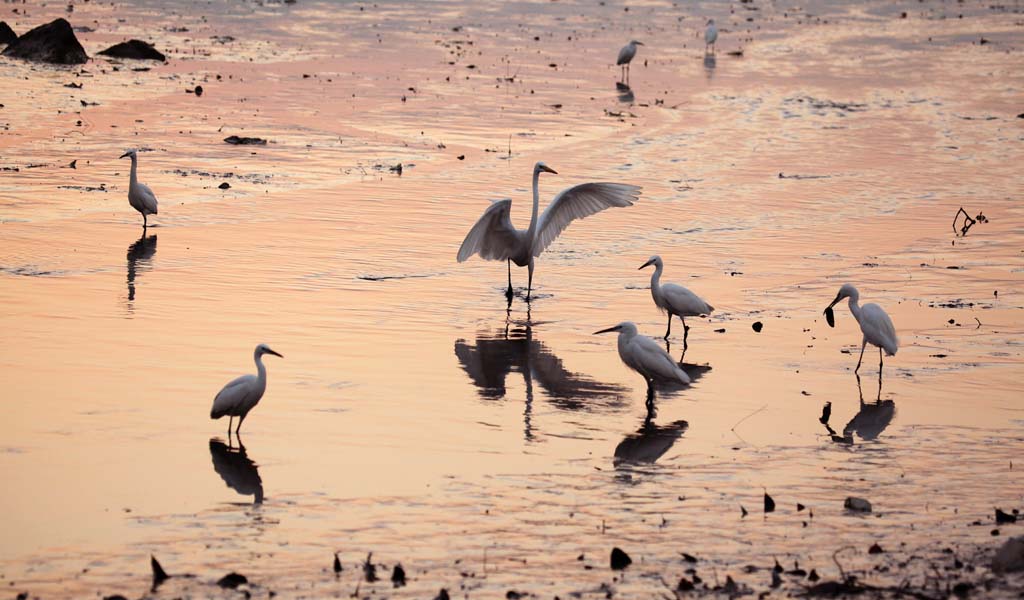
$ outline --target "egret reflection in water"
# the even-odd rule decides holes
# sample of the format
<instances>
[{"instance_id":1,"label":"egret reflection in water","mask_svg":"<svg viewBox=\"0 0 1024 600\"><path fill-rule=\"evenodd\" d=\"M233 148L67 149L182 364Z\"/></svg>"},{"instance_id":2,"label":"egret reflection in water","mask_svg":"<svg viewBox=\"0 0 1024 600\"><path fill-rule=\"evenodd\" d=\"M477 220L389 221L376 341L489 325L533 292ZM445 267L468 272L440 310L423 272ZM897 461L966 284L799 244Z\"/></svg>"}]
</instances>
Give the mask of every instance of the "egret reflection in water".
<instances>
[{"instance_id":1,"label":"egret reflection in water","mask_svg":"<svg viewBox=\"0 0 1024 600\"><path fill-rule=\"evenodd\" d=\"M551 403L564 410L584 410L597 406L616 406L621 404L625 389L620 386L596 381L587 376L567 370L560 359L542 342L534 339L531 325L527 324L493 334L481 333L472 344L461 338L455 342L454 349L460 365L473 382L482 398L497 400L504 399L507 393L506 380L510 373L517 372L523 376L526 392L524 417L526 438L531 439L533 434L530 420L534 395L534 381L542 387Z\"/></svg>"},{"instance_id":2,"label":"egret reflection in water","mask_svg":"<svg viewBox=\"0 0 1024 600\"><path fill-rule=\"evenodd\" d=\"M155 254L157 245L157 235L147 235L144 228L143 235L136 241L129 246L127 252L127 277L128 301L133 303L136 293L135 280L138 275L151 268L151 262L152 258Z\"/></svg>"},{"instance_id":3,"label":"egret reflection in water","mask_svg":"<svg viewBox=\"0 0 1024 600\"><path fill-rule=\"evenodd\" d=\"M623 103L630 104L635 103L635 96L633 91L628 85L622 84L617 84L618 100Z\"/></svg>"},{"instance_id":4,"label":"egret reflection in water","mask_svg":"<svg viewBox=\"0 0 1024 600\"><path fill-rule=\"evenodd\" d=\"M256 465L247 455L246 449L239 438L237 447L230 446L231 439L229 434L228 445L216 437L209 439L209 447L214 469L226 485L242 495L254 495L253 505L263 504L264 496L263 484Z\"/></svg>"},{"instance_id":5,"label":"egret reflection in water","mask_svg":"<svg viewBox=\"0 0 1024 600\"><path fill-rule=\"evenodd\" d=\"M667 425L658 425L654 423L650 412L637 432L629 434L617 445L614 451L614 462L617 467L623 463L654 463L666 453L685 432L688 428L688 423L684 420L675 421Z\"/></svg>"},{"instance_id":6,"label":"egret reflection in water","mask_svg":"<svg viewBox=\"0 0 1024 600\"><path fill-rule=\"evenodd\" d=\"M868 403L864 402L860 378L857 375L857 381L859 400L859 410L844 427L842 435L838 435L828 424L828 417L831 411L831 403L827 403L821 420L835 443L854 444L854 433L862 441L872 441L877 439L893 420L896 410L894 401L890 399L884 400L880 399L882 382L880 373L878 391L875 401Z\"/></svg>"},{"instance_id":7,"label":"egret reflection in water","mask_svg":"<svg viewBox=\"0 0 1024 600\"><path fill-rule=\"evenodd\" d=\"M705 72L706 78L710 81L713 77L717 62L716 56L713 54L706 54L703 58L703 65Z\"/></svg>"}]
</instances>

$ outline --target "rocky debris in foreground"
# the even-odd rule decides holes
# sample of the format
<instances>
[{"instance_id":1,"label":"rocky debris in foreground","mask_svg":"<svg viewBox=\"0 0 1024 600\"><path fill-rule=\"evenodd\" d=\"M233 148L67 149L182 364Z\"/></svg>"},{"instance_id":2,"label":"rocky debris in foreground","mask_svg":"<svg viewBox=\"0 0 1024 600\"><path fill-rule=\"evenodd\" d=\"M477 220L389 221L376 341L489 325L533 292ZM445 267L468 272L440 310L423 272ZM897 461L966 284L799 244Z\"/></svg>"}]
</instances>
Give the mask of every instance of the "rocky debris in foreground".
<instances>
[{"instance_id":1,"label":"rocky debris in foreground","mask_svg":"<svg viewBox=\"0 0 1024 600\"><path fill-rule=\"evenodd\" d=\"M9 44L15 41L18 37L17 35L6 22L0 20L0 44Z\"/></svg>"},{"instance_id":2,"label":"rocky debris in foreground","mask_svg":"<svg viewBox=\"0 0 1024 600\"><path fill-rule=\"evenodd\" d=\"M166 61L165 55L156 49L153 45L141 40L135 39L117 44L99 52L99 54L112 57L129 59Z\"/></svg>"},{"instance_id":3,"label":"rocky debris in foreground","mask_svg":"<svg viewBox=\"0 0 1024 600\"><path fill-rule=\"evenodd\" d=\"M267 141L264 139L256 137L241 137L236 135L232 135L222 140L227 143L234 145L266 145Z\"/></svg>"},{"instance_id":4,"label":"rocky debris in foreground","mask_svg":"<svg viewBox=\"0 0 1024 600\"><path fill-rule=\"evenodd\" d=\"M10 57L33 61L72 65L86 63L89 58L75 35L69 22L62 17L49 23L37 27L22 35L8 45L2 54Z\"/></svg>"}]
</instances>

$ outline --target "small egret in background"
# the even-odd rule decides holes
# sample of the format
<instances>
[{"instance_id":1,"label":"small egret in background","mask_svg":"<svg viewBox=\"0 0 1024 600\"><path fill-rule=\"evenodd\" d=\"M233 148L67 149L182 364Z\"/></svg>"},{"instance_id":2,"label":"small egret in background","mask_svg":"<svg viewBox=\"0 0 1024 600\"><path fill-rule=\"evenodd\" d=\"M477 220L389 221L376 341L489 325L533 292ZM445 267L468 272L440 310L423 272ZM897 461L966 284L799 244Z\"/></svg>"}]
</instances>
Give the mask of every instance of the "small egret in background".
<instances>
[{"instance_id":1,"label":"small egret in background","mask_svg":"<svg viewBox=\"0 0 1024 600\"><path fill-rule=\"evenodd\" d=\"M129 190L128 196L130 205L142 214L144 221L144 228L148 227L147 218L148 214L158 214L158 206L157 199L151 189L144 184L138 181L137 174L137 151L133 149L123 154L119 158L131 157L131 164Z\"/></svg>"},{"instance_id":2,"label":"small egret in background","mask_svg":"<svg viewBox=\"0 0 1024 600\"><path fill-rule=\"evenodd\" d=\"M212 419L218 419L225 415L229 416L228 432L230 437L232 417L238 416L240 420L234 432L238 434L242 423L247 414L258 404L264 394L266 387L266 369L262 361L262 355L267 354L284 357L264 344L259 344L254 350L254 358L258 371L257 375L243 375L228 383L217 395L214 400L210 415Z\"/></svg>"},{"instance_id":3,"label":"small egret in background","mask_svg":"<svg viewBox=\"0 0 1024 600\"><path fill-rule=\"evenodd\" d=\"M709 45L713 54L715 51L715 45L718 35L718 31L714 19L709 19L707 22L704 36L705 40L705 55L707 53Z\"/></svg>"},{"instance_id":4,"label":"small egret in background","mask_svg":"<svg viewBox=\"0 0 1024 600\"><path fill-rule=\"evenodd\" d=\"M668 354L657 342L647 336L639 335L635 324L627 321L606 329L595 332L595 335L610 332L618 332L618 350L620 358L627 366L643 376L648 386L648 404L653 401L653 383L659 380L688 384L692 381L687 374Z\"/></svg>"},{"instance_id":5,"label":"small egret in background","mask_svg":"<svg viewBox=\"0 0 1024 600\"><path fill-rule=\"evenodd\" d=\"M623 83L628 83L629 67L632 60L635 56L637 52L637 46L643 46L643 43L632 39L628 44L621 48L618 55L616 64L621 67L622 72L621 75Z\"/></svg>"},{"instance_id":6,"label":"small egret in background","mask_svg":"<svg viewBox=\"0 0 1024 600\"><path fill-rule=\"evenodd\" d=\"M660 280L663 270L663 262L660 256L654 255L638 269L643 269L651 265L655 265L655 270L651 278L651 293L656 306L663 312L668 313L668 326L664 339L668 339L670 334L672 317L677 314L684 325L684 351L687 346L687 339L689 327L685 324L685 316L698 316L710 314L715 309L687 288L673 283L660 284Z\"/></svg>"},{"instance_id":7,"label":"small egret in background","mask_svg":"<svg viewBox=\"0 0 1024 600\"><path fill-rule=\"evenodd\" d=\"M492 203L468 233L458 252L457 259L460 264L478 252L484 260L506 260L508 264L508 287L506 295L510 303L513 295L511 279L511 262L520 267L528 266L528 287L526 299L530 300L535 260L573 220L584 218L608 208L630 206L638 199L641 188L633 185L614 183L584 183L566 189L559 193L538 219L539 199L538 181L541 172L558 174L542 162L537 162L533 172L533 203L531 220L527 230L518 230L512 224L510 216L511 199L498 200Z\"/></svg>"},{"instance_id":8,"label":"small egret in background","mask_svg":"<svg viewBox=\"0 0 1024 600\"><path fill-rule=\"evenodd\" d=\"M866 344L870 343L878 347L880 356L879 371L880 377L883 363L882 350L891 357L897 353L899 343L893 323L887 313L877 304L869 303L862 306L858 305L859 292L852 284L844 284L840 289L836 297L826 309L824 313L830 326L834 328L834 316L832 307L845 298L849 298L849 304L850 310L860 326L863 335L862 348L855 372L857 373L861 364Z\"/></svg>"}]
</instances>

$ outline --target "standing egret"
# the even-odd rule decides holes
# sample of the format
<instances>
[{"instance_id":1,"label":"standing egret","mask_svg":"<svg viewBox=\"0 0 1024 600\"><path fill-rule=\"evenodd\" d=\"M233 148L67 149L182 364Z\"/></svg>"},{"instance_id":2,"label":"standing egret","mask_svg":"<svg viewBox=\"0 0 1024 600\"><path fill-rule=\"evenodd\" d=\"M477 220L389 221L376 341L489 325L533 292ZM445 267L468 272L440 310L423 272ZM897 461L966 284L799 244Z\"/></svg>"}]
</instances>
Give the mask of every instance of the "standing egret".
<instances>
[{"instance_id":1,"label":"standing egret","mask_svg":"<svg viewBox=\"0 0 1024 600\"><path fill-rule=\"evenodd\" d=\"M142 214L144 221L144 228L148 226L147 219L148 214L158 214L158 206L157 199L151 189L137 180L137 151L133 149L123 154L119 158L131 157L131 164L129 190L128 196L130 205Z\"/></svg>"},{"instance_id":2,"label":"standing egret","mask_svg":"<svg viewBox=\"0 0 1024 600\"><path fill-rule=\"evenodd\" d=\"M531 220L527 230L518 230L512 224L510 216L511 199L498 200L492 203L468 233L459 250L457 257L458 262L463 262L478 252L484 260L506 260L508 264L508 287L506 295L510 303L513 296L511 277L511 262L520 267L528 266L528 287L526 299L530 300L535 260L573 220L584 218L610 207L629 207L638 199L641 188L633 185L614 183L595 182L580 184L561 191L538 219L539 203L538 179L541 172L558 173L542 162L537 162L533 172L533 203Z\"/></svg>"},{"instance_id":3,"label":"standing egret","mask_svg":"<svg viewBox=\"0 0 1024 600\"><path fill-rule=\"evenodd\" d=\"M232 418L236 416L240 419L235 431L238 435L242 423L248 412L258 404L266 390L266 369L262 361L262 355L267 354L284 357L264 344L259 344L254 350L254 358L258 371L258 375L242 375L229 383L215 396L210 415L212 419L218 419L225 415L229 416L228 433L230 437Z\"/></svg>"},{"instance_id":4,"label":"standing egret","mask_svg":"<svg viewBox=\"0 0 1024 600\"><path fill-rule=\"evenodd\" d=\"M713 19L709 19L707 22L704 36L705 40L705 54L707 54L709 44L713 54L715 51L715 45L718 35L718 30Z\"/></svg>"},{"instance_id":5,"label":"standing egret","mask_svg":"<svg viewBox=\"0 0 1024 600\"><path fill-rule=\"evenodd\" d=\"M845 298L849 298L849 309L859 324L863 334L862 349L855 372L857 373L861 364L866 344L870 343L878 347L880 356L879 373L880 377L883 363L882 352L884 348L886 355L892 356L897 353L899 343L893 323L887 313L877 304L869 303L862 306L858 306L859 292L852 284L844 284L840 289L836 297L824 311L830 326L834 327L834 319L832 307Z\"/></svg>"},{"instance_id":6,"label":"standing egret","mask_svg":"<svg viewBox=\"0 0 1024 600\"><path fill-rule=\"evenodd\" d=\"M651 278L651 293L656 306L663 312L668 313L668 326L664 339L668 339L670 334L672 317L677 314L684 325L684 352L687 347L687 339L689 327L685 323L685 316L700 316L712 313L714 308L685 287L671 283L661 285L660 280L663 269L663 262L660 256L654 255L638 269L643 269L651 265L655 265L655 270Z\"/></svg>"},{"instance_id":7,"label":"standing egret","mask_svg":"<svg viewBox=\"0 0 1024 600\"><path fill-rule=\"evenodd\" d=\"M629 67L632 60L635 56L637 51L637 46L643 46L643 43L632 39L628 44L621 48L618 54L616 65L621 67L621 75L623 83L628 84Z\"/></svg>"},{"instance_id":8,"label":"standing egret","mask_svg":"<svg viewBox=\"0 0 1024 600\"><path fill-rule=\"evenodd\" d=\"M627 321L606 329L595 332L595 335L610 332L618 332L618 353L624 364L643 376L648 385L648 405L653 403L653 385L656 380L664 380L688 384L692 382L690 378L657 342L650 338L639 334L635 324Z\"/></svg>"}]
</instances>

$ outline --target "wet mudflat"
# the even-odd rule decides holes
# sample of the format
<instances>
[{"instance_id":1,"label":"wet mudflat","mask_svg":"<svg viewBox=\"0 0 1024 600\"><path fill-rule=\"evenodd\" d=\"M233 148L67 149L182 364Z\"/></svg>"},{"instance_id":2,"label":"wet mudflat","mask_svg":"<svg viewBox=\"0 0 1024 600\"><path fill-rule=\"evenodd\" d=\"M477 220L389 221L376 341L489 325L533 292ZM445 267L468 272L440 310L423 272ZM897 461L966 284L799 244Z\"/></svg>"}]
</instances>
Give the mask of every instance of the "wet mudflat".
<instances>
[{"instance_id":1,"label":"wet mudflat","mask_svg":"<svg viewBox=\"0 0 1024 600\"><path fill-rule=\"evenodd\" d=\"M0 307L0 470L8 493L0 495L0 587L38 597L276 595L284 597L465 596L673 597L683 576L700 592L791 594L852 573L867 585L943 598L958 580L975 586L967 594L1010 595L1020 576L993 576L988 556L1024 525L995 521L995 509L1023 509L1022 310L1021 46L1024 17L1017 8L977 3L814 3L798 8L763 2L690 6L581 3L317 3L93 5L11 5L0 12L17 33L64 15L93 61L60 69L0 57ZM560 172L541 178L541 203L575 182L616 181L644 186L640 202L574 223L538 261L533 302L526 308L524 268L512 271L517 297L506 307L504 264L454 259L463 237L490 199L512 197L512 221L524 228L529 216L529 174L539 159ZM685 284L717 307L710 319L692 318L685 357L678 320L669 346L694 381L689 388L661 390L649 413L643 381L619 362L613 338L590 333L629 319L652 337L665 332L640 266L655 253L665 259L665 280ZM846 281L890 312L903 344L878 378L876 350L854 377L861 336L846 305L837 305L833 330L821 312ZM268 391L237 439L207 417L213 396L230 377L254 371L251 348L262 341L286 356L268 362ZM116 157L137 146L140 175L162 202L145 235L127 200L129 162ZM97 51L131 37L152 41L167 63L96 57ZM643 40L627 91L616 88L615 52L629 39ZM719 23L718 55L705 58L700 34L707 15ZM950 224L959 208L988 217L961 237ZM150 554L173 576L151 592ZM613 546L632 558L623 572L608 568ZM237 590L216 585L230 571L248 578ZM850 496L870 500L870 514L843 508ZM225 143L230 136L261 138L266 144ZM390 581L400 562L407 585Z\"/></svg>"}]
</instances>

